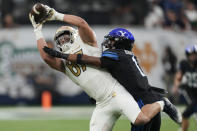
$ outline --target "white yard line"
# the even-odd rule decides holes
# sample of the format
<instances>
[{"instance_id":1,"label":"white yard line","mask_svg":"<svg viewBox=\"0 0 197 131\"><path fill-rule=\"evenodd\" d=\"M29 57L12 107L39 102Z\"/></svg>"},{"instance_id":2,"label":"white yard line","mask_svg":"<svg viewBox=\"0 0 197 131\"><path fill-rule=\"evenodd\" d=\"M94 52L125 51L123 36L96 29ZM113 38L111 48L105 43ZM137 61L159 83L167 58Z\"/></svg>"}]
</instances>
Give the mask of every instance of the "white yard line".
<instances>
[{"instance_id":1,"label":"white yard line","mask_svg":"<svg viewBox=\"0 0 197 131\"><path fill-rule=\"evenodd\" d=\"M0 108L0 120L89 120L91 117L92 113L94 109L94 106L64 106L62 107L54 107L47 111L48 110L44 110L40 107L12 107L4 108L6 107ZM162 113L162 117L164 118L168 116L164 113ZM182 111L184 108L185 107L180 107L178 108ZM126 119L124 116L120 118L122 119Z\"/></svg>"}]
</instances>

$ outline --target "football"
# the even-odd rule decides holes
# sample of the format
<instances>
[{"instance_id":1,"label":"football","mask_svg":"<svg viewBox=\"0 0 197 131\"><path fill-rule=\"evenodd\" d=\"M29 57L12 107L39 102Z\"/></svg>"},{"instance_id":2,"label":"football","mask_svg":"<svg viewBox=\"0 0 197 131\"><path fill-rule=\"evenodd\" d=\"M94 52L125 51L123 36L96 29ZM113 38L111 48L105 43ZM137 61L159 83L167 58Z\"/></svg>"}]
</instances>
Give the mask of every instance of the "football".
<instances>
[{"instance_id":1,"label":"football","mask_svg":"<svg viewBox=\"0 0 197 131\"><path fill-rule=\"evenodd\" d=\"M44 6L44 5L40 3L36 3L32 8L30 12L30 15L33 15L36 23L42 23L47 16L48 18L48 14L47 11Z\"/></svg>"}]
</instances>

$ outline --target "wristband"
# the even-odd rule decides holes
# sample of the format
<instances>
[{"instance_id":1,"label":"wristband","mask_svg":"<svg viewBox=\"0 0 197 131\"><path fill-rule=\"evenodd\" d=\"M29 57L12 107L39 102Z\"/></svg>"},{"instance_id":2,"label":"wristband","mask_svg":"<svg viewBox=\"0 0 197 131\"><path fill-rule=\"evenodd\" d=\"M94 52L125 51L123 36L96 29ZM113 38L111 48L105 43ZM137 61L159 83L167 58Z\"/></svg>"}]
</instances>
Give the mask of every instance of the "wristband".
<instances>
[{"instance_id":1,"label":"wristband","mask_svg":"<svg viewBox=\"0 0 197 131\"><path fill-rule=\"evenodd\" d=\"M79 64L82 64L82 59L81 61L82 57L82 54L78 54L77 57L77 61L75 61Z\"/></svg>"},{"instance_id":2,"label":"wristband","mask_svg":"<svg viewBox=\"0 0 197 131\"><path fill-rule=\"evenodd\" d=\"M56 20L63 21L64 17L64 14L57 12L56 11L54 15L55 15Z\"/></svg>"},{"instance_id":3,"label":"wristband","mask_svg":"<svg viewBox=\"0 0 197 131\"><path fill-rule=\"evenodd\" d=\"M40 40L38 39L43 38L43 34L42 34L41 30L35 30L34 33L35 31L36 40Z\"/></svg>"}]
</instances>

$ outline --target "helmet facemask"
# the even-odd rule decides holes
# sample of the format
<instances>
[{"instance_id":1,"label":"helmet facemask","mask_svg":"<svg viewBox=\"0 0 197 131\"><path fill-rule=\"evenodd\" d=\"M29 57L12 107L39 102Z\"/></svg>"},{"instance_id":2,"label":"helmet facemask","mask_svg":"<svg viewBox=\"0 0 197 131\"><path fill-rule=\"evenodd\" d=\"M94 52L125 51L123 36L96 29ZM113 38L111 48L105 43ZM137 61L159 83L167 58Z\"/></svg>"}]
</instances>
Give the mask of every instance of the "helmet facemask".
<instances>
[{"instance_id":1,"label":"helmet facemask","mask_svg":"<svg viewBox=\"0 0 197 131\"><path fill-rule=\"evenodd\" d=\"M130 40L123 37L113 37L108 35L106 36L105 37L105 38L102 44L102 50L109 49L122 49L131 51L131 50L133 46L133 41Z\"/></svg>"},{"instance_id":2,"label":"helmet facemask","mask_svg":"<svg viewBox=\"0 0 197 131\"><path fill-rule=\"evenodd\" d=\"M115 41L112 37L108 37L106 35L102 44L102 48L105 49L103 48L110 49L115 49L114 45Z\"/></svg>"},{"instance_id":3,"label":"helmet facemask","mask_svg":"<svg viewBox=\"0 0 197 131\"><path fill-rule=\"evenodd\" d=\"M76 40L78 35L78 31L75 29L69 26L63 26L59 28L58 28L55 34L54 38L55 44L56 42L56 47L62 52L66 52L70 50L75 44L75 40Z\"/></svg>"},{"instance_id":4,"label":"helmet facemask","mask_svg":"<svg viewBox=\"0 0 197 131\"><path fill-rule=\"evenodd\" d=\"M56 35L54 39L57 47L61 52L64 52L70 49L74 41L73 35L69 30L66 30L62 31L57 34Z\"/></svg>"}]
</instances>

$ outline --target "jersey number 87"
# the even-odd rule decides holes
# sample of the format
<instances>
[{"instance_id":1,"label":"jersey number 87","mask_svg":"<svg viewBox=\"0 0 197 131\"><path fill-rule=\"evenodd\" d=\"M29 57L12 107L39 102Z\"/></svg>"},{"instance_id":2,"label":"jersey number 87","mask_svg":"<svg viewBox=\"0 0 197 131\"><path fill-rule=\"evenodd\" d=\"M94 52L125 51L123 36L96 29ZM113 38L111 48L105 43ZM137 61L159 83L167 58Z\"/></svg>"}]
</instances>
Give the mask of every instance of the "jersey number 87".
<instances>
[{"instance_id":1,"label":"jersey number 87","mask_svg":"<svg viewBox=\"0 0 197 131\"><path fill-rule=\"evenodd\" d=\"M68 62L67 60L66 65L68 68L72 73L74 75L77 77L81 74L81 71L84 71L82 72L86 71L86 65L84 64L79 64L73 63L69 61ZM81 50L80 50L74 54L83 54L82 48Z\"/></svg>"}]
</instances>

